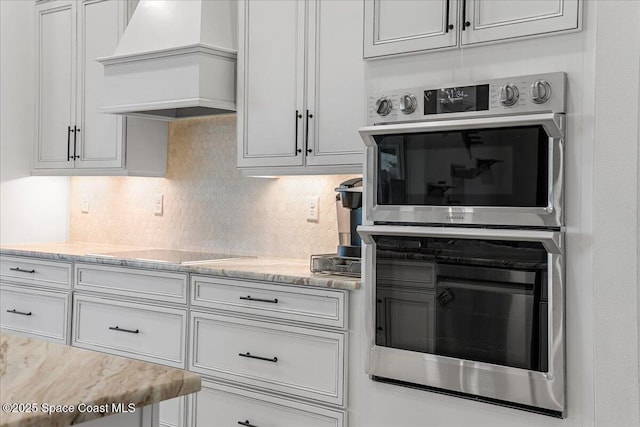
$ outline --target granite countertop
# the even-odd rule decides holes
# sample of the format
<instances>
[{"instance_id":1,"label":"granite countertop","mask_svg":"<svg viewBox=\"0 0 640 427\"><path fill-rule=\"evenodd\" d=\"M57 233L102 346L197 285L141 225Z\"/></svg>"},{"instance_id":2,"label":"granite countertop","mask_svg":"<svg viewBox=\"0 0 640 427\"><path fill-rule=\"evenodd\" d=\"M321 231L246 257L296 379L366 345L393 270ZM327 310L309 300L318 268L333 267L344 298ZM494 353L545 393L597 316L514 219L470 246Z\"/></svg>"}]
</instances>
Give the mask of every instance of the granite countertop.
<instances>
[{"instance_id":1,"label":"granite countertop","mask_svg":"<svg viewBox=\"0 0 640 427\"><path fill-rule=\"evenodd\" d=\"M82 409L88 406L119 404L135 404L137 409L154 403L199 391L201 387L200 376L188 371L48 342L9 334L0 334L0 401L3 405L0 426L9 427L49 426L54 427L71 425L102 417L111 413L91 412ZM37 411L27 412L4 411L7 403L35 403ZM42 411L48 408L43 405L71 405L75 410L71 412L55 412L50 415Z\"/></svg>"},{"instance_id":2,"label":"granite countertop","mask_svg":"<svg viewBox=\"0 0 640 427\"><path fill-rule=\"evenodd\" d=\"M186 264L114 257L97 256L88 254L101 254L143 250L153 250L153 248L118 245L77 242L5 245L0 248L0 254L35 257L44 259L80 262L89 262L101 264L186 272L234 278L273 282L294 285L301 285L348 290L355 290L360 288L361 282L359 278L327 274L310 273L309 259L296 259L272 257L241 257Z\"/></svg>"}]
</instances>

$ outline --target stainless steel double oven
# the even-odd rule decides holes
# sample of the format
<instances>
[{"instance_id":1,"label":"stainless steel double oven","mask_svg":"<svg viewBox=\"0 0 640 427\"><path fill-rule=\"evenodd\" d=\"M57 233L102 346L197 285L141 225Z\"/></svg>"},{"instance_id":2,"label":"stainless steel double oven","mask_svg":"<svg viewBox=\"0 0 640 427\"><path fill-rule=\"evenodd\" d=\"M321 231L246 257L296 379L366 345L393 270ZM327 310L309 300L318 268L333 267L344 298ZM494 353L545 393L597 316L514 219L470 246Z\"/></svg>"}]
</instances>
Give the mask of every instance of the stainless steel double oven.
<instances>
[{"instance_id":1,"label":"stainless steel double oven","mask_svg":"<svg viewBox=\"0 0 640 427\"><path fill-rule=\"evenodd\" d=\"M492 402L559 417L567 415L565 403L563 153L565 138L565 73L552 73L437 87L425 87L379 93L369 96L369 126L359 129L367 147L364 181L365 224L358 229L363 241L364 281L367 293L368 373L374 380L427 389Z\"/></svg>"}]
</instances>

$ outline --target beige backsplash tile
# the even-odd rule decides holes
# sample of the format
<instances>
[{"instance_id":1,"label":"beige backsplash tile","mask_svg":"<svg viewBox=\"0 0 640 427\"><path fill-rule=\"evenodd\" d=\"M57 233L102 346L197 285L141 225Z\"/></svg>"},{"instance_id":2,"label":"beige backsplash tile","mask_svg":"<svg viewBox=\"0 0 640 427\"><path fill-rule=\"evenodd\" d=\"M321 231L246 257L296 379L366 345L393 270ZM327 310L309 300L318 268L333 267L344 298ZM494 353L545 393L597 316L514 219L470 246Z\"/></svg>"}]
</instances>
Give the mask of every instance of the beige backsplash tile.
<instances>
[{"instance_id":1,"label":"beige backsplash tile","mask_svg":"<svg viewBox=\"0 0 640 427\"><path fill-rule=\"evenodd\" d=\"M168 168L166 178L115 177L74 177L71 181L71 207L70 240L209 251L220 251L245 254L306 258L311 254L336 252L337 239L334 189L340 182L352 176L321 176L287 177L272 179L242 177L236 166L236 117L231 115L172 122L169 127ZM310 195L320 198L319 222L308 222L306 218L307 199ZM164 195L164 211L162 216L153 215L153 196L159 193ZM86 198L90 203L89 213L81 213L81 203Z\"/></svg>"}]
</instances>

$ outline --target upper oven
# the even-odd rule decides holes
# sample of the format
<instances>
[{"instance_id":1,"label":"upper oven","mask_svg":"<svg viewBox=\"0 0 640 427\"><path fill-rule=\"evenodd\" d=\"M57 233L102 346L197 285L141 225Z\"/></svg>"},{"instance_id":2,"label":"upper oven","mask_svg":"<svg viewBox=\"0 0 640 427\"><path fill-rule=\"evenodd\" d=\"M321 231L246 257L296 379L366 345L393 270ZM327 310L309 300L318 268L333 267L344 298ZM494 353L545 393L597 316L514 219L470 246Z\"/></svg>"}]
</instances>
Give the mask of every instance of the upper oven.
<instances>
[{"instance_id":1,"label":"upper oven","mask_svg":"<svg viewBox=\"0 0 640 427\"><path fill-rule=\"evenodd\" d=\"M561 227L563 223L563 152L565 129L565 95L566 77L563 72L490 80L470 85L440 88L416 88L376 94L369 97L369 126L359 129L367 147L365 205L367 219L376 223L447 224L549 227Z\"/></svg>"}]
</instances>

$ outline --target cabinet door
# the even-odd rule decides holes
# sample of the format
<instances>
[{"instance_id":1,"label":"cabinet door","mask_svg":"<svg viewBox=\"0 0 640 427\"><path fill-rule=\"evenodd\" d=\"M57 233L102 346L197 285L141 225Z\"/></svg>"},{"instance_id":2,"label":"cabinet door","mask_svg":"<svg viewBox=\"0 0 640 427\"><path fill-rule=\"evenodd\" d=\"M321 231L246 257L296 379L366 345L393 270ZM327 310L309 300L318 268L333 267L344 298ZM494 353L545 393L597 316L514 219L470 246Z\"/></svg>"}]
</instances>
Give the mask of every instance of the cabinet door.
<instances>
[{"instance_id":1,"label":"cabinet door","mask_svg":"<svg viewBox=\"0 0 640 427\"><path fill-rule=\"evenodd\" d=\"M76 168L120 168L124 166L122 153L123 143L123 123L125 119L118 115L99 113L104 88L103 77L103 65L94 59L112 55L125 28L126 2L110 0L91 0L82 2L79 14L78 39L78 66L77 117L75 121L80 130L76 135L77 141L76 146L78 158L76 162Z\"/></svg>"},{"instance_id":2,"label":"cabinet door","mask_svg":"<svg viewBox=\"0 0 640 427\"><path fill-rule=\"evenodd\" d=\"M304 19L306 2L291 0L266 0L262 1L244 1L239 3L239 41L240 49L238 60L238 167L262 166L299 166L303 164L304 113L304 48L305 36Z\"/></svg>"},{"instance_id":3,"label":"cabinet door","mask_svg":"<svg viewBox=\"0 0 640 427\"><path fill-rule=\"evenodd\" d=\"M580 29L580 6L578 0L522 0L515 2L506 2L502 0L467 0L465 18L469 25L466 30L461 32L461 45L467 45L495 41L575 30Z\"/></svg>"},{"instance_id":4,"label":"cabinet door","mask_svg":"<svg viewBox=\"0 0 640 427\"><path fill-rule=\"evenodd\" d=\"M311 0L309 4L309 42L307 48L308 67L307 88L307 106L314 116L308 121L309 129L304 133L309 135L308 148L312 150L306 154L306 164L312 166L362 164L364 145L358 133L358 128L365 124L364 63L360 56L362 45L362 24L363 2L358 0L334 1Z\"/></svg>"},{"instance_id":5,"label":"cabinet door","mask_svg":"<svg viewBox=\"0 0 640 427\"><path fill-rule=\"evenodd\" d=\"M62 169L75 167L71 158L73 139L69 127L73 127L75 113L74 109L75 83L75 48L76 6L74 1L55 1L36 6L37 73L36 82L36 143L34 169L49 168Z\"/></svg>"},{"instance_id":6,"label":"cabinet door","mask_svg":"<svg viewBox=\"0 0 640 427\"><path fill-rule=\"evenodd\" d=\"M457 46L457 20L458 0L434 0L426 1L404 0L364 0L364 59L399 54L414 53L420 51Z\"/></svg>"}]
</instances>

